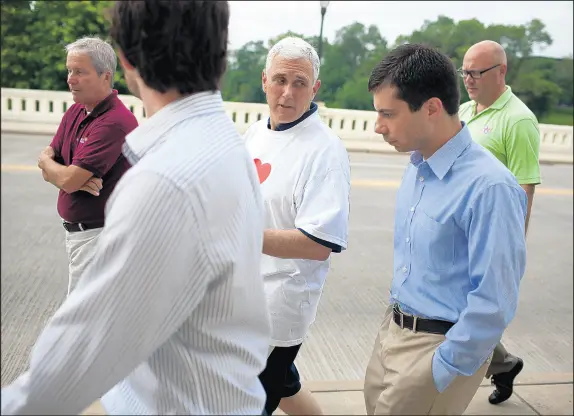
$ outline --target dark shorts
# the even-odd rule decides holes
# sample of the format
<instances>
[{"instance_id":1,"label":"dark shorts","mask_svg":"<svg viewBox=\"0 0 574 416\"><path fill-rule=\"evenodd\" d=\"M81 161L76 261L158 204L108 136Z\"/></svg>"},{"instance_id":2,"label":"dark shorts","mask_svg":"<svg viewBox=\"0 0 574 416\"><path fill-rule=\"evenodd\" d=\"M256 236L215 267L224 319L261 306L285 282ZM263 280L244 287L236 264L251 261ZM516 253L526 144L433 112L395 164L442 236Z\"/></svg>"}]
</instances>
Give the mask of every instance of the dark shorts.
<instances>
[{"instance_id":1,"label":"dark shorts","mask_svg":"<svg viewBox=\"0 0 574 416\"><path fill-rule=\"evenodd\" d=\"M267 359L266 369L258 376L265 390L267 396L266 400L265 409L266 414L270 415L278 408L280 400L285 397L291 397L301 390L300 378L294 362L300 348L301 344L289 347L275 347Z\"/></svg>"}]
</instances>

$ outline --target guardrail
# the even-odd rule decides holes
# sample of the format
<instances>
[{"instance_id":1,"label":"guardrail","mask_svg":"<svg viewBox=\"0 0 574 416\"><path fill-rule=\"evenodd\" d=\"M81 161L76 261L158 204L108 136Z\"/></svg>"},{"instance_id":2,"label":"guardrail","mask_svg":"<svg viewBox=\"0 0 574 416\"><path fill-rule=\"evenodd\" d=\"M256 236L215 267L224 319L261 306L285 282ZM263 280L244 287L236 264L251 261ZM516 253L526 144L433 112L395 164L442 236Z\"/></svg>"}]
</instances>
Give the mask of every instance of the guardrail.
<instances>
[{"instance_id":1,"label":"guardrail","mask_svg":"<svg viewBox=\"0 0 574 416\"><path fill-rule=\"evenodd\" d=\"M54 134L64 113L74 103L70 92L1 88L1 132L11 132L35 134ZM384 141L381 136L374 133L376 115L375 111L366 111L328 108L320 104L319 113L322 118L344 142L348 150L352 151L396 153L395 149ZM540 160L546 162L573 163L573 127L540 124L541 139ZM254 122L263 118L267 118L269 114L267 105L256 103L224 102L226 112L236 125L238 131L242 133ZM121 99L141 123L145 118L145 112L141 100L131 95L120 95Z\"/></svg>"}]
</instances>

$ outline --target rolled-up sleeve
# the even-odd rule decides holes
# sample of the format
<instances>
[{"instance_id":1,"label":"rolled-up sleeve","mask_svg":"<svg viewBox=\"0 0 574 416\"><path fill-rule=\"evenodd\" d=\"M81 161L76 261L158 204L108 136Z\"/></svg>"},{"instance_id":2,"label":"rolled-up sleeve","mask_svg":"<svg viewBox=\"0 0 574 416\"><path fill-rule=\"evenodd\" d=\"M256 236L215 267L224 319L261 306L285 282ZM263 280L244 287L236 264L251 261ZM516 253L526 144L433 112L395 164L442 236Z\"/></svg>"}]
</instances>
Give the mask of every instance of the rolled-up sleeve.
<instances>
[{"instance_id":1,"label":"rolled-up sleeve","mask_svg":"<svg viewBox=\"0 0 574 416\"><path fill-rule=\"evenodd\" d=\"M468 239L469 267L469 276L472 288L467 297L467 307L462 312L458 321L446 334L446 339L437 349L433 358L432 369L435 384L439 392L443 392L457 375L470 376L477 371L489 356L501 338L504 330L514 317L517 306L520 281L525 271L526 257L525 228L526 206L526 195L520 187L503 184L497 184L489 187L471 204L463 220Z\"/></svg>"},{"instance_id":2,"label":"rolled-up sleeve","mask_svg":"<svg viewBox=\"0 0 574 416\"><path fill-rule=\"evenodd\" d=\"M100 236L94 259L84 273L77 287L58 310L40 335L32 351L29 369L12 384L2 390L2 414L78 414L127 376L169 338L191 314L203 297L210 282L208 277L200 272L206 263L197 229L202 219L197 217L200 205L195 205L191 197L168 180L157 174L148 171L124 176L111 199L105 228Z\"/></svg>"}]
</instances>

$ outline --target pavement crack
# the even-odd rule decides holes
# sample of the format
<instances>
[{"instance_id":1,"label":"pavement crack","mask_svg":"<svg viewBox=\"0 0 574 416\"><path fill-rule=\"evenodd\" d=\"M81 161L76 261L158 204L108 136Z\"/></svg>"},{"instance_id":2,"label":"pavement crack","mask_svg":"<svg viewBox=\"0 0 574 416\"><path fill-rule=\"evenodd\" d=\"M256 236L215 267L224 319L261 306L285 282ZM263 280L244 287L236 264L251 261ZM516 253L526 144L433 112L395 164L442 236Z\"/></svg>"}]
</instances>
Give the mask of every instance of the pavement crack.
<instances>
[{"instance_id":1,"label":"pavement crack","mask_svg":"<svg viewBox=\"0 0 574 416\"><path fill-rule=\"evenodd\" d=\"M541 416L541 413L536 410L530 403L523 398L515 391L513 391L513 394L523 403L535 413L536 415Z\"/></svg>"}]
</instances>

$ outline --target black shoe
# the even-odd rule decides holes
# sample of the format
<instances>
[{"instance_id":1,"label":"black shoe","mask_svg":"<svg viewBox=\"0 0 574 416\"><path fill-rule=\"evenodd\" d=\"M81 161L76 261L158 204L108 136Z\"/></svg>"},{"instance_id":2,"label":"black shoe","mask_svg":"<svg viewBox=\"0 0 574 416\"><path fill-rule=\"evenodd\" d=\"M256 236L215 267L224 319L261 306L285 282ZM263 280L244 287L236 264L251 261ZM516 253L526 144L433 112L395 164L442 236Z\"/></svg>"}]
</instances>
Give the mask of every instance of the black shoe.
<instances>
[{"instance_id":1,"label":"black shoe","mask_svg":"<svg viewBox=\"0 0 574 416\"><path fill-rule=\"evenodd\" d=\"M513 383L516 376L520 373L523 368L523 360L519 358L514 367L509 371L504 373L496 374L492 376L491 381L496 388L493 392L489 397L489 402L494 405L501 403L509 399L513 392Z\"/></svg>"}]
</instances>

